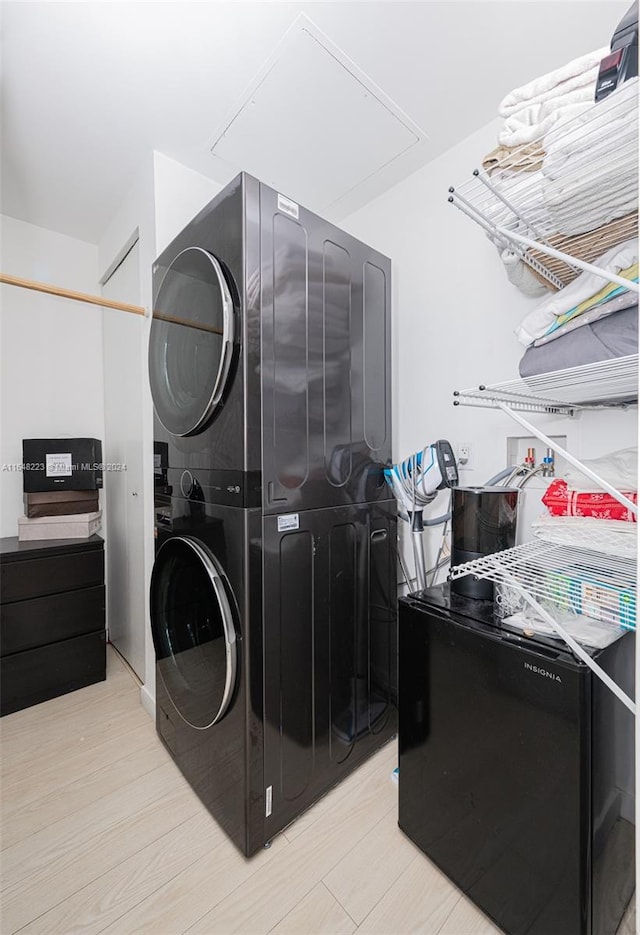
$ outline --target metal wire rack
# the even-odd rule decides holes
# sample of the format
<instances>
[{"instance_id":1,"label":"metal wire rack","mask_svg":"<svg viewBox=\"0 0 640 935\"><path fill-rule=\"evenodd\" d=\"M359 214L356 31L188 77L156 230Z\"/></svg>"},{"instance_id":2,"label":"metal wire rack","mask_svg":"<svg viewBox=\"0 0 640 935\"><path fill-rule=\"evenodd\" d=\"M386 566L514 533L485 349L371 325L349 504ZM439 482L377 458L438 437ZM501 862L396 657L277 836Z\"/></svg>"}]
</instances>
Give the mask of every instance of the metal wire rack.
<instances>
[{"instance_id":1,"label":"metal wire rack","mask_svg":"<svg viewBox=\"0 0 640 935\"><path fill-rule=\"evenodd\" d=\"M636 236L638 232L638 80L634 79L578 116L557 125L534 143L508 150L474 171L470 180L449 189L449 201L482 227L501 251L506 248L553 288L559 289L568 284L584 269L600 272L606 280L624 283L617 274L598 271L597 261L607 250ZM626 286L639 292L637 283L626 281Z\"/></svg>"},{"instance_id":2,"label":"metal wire rack","mask_svg":"<svg viewBox=\"0 0 640 935\"><path fill-rule=\"evenodd\" d=\"M454 392L454 405L476 406L495 409L501 401L514 410L572 415L583 409L624 408L638 400L638 354L623 357L556 371L522 379L487 385Z\"/></svg>"},{"instance_id":3,"label":"metal wire rack","mask_svg":"<svg viewBox=\"0 0 640 935\"><path fill-rule=\"evenodd\" d=\"M591 551L625 558L635 561L638 553L637 524L620 521L607 522L600 520L587 521L582 517L547 517L547 524L537 528L534 523L534 535L541 541L575 548L578 539L581 548L585 546Z\"/></svg>"},{"instance_id":4,"label":"metal wire rack","mask_svg":"<svg viewBox=\"0 0 640 935\"><path fill-rule=\"evenodd\" d=\"M553 614L558 611L587 616L619 628L636 629L636 563L633 559L536 540L517 547L452 567L450 575L453 580L469 574L490 581L521 596L551 628L560 635L573 651L635 715L635 704L567 631Z\"/></svg>"},{"instance_id":5,"label":"metal wire rack","mask_svg":"<svg viewBox=\"0 0 640 935\"><path fill-rule=\"evenodd\" d=\"M631 628L635 628L636 614L636 584L635 563L632 558L611 555L592 550L535 540L452 568L450 576L454 579L470 574L506 585L565 610L571 610Z\"/></svg>"}]
</instances>

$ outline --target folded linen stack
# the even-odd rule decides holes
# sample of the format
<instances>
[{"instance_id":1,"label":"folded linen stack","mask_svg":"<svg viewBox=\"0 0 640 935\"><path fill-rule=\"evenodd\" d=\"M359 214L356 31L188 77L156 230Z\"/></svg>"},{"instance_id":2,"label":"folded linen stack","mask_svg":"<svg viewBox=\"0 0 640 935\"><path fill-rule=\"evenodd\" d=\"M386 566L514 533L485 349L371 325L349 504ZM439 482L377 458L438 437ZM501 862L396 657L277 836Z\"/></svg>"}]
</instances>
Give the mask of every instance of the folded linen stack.
<instances>
[{"instance_id":1,"label":"folded linen stack","mask_svg":"<svg viewBox=\"0 0 640 935\"><path fill-rule=\"evenodd\" d=\"M523 378L633 354L638 351L638 294L591 272L583 272L578 278L557 293L548 296L529 313L515 331L518 340L528 348L520 363L520 374ZM631 282L638 282L638 240L632 239L609 250L596 260L596 265L607 272L614 273Z\"/></svg>"},{"instance_id":2,"label":"folded linen stack","mask_svg":"<svg viewBox=\"0 0 640 935\"><path fill-rule=\"evenodd\" d=\"M542 140L552 128L589 110L593 106L595 86L601 61L610 51L605 47L580 57L510 92L499 104L499 114L506 119L498 138L500 145L506 147L518 147Z\"/></svg>"},{"instance_id":3,"label":"folded linen stack","mask_svg":"<svg viewBox=\"0 0 640 935\"><path fill-rule=\"evenodd\" d=\"M634 78L563 126L554 128L545 138L546 155L541 169L543 198L555 229L559 234L572 235L596 229L637 210L638 198L638 79Z\"/></svg>"},{"instance_id":4,"label":"folded linen stack","mask_svg":"<svg viewBox=\"0 0 640 935\"><path fill-rule=\"evenodd\" d=\"M577 518L592 518L598 520L623 521L629 523L636 523L635 515L612 495L601 490L596 491L582 492L569 487L563 479L556 479L549 486L542 499L551 516ZM626 490L620 492L633 502L637 503L637 492Z\"/></svg>"},{"instance_id":5,"label":"folded linen stack","mask_svg":"<svg viewBox=\"0 0 640 935\"><path fill-rule=\"evenodd\" d=\"M497 110L505 120L498 137L499 145L483 158L483 167L488 174L499 172L498 179L525 172L539 172L546 156L544 138L554 128L592 109L596 82L601 59L608 54L608 48L603 48L580 57L555 70L513 90L503 98Z\"/></svg>"},{"instance_id":6,"label":"folded linen stack","mask_svg":"<svg viewBox=\"0 0 640 935\"><path fill-rule=\"evenodd\" d=\"M633 512L575 468L570 467L565 471L564 476L553 481L541 499L548 512L531 524L534 536L546 541L573 546L585 547L617 555L632 556L637 555L637 520ZM610 453L600 458L582 462L632 502L637 504L638 467L637 448L627 448Z\"/></svg>"},{"instance_id":7,"label":"folded linen stack","mask_svg":"<svg viewBox=\"0 0 640 935\"><path fill-rule=\"evenodd\" d=\"M532 530L535 537L552 544L583 548L613 556L634 559L637 555L637 527L635 514L601 488L596 491L594 482L575 469L569 467L564 477L552 482L542 499L548 512L532 523ZM637 503L637 448L630 448L610 453L602 458L583 462L603 479L622 492L632 503Z\"/></svg>"},{"instance_id":8,"label":"folded linen stack","mask_svg":"<svg viewBox=\"0 0 640 935\"><path fill-rule=\"evenodd\" d=\"M596 104L595 89L600 61L610 51L606 48L587 54L511 92L502 100L498 111L505 118L497 148L483 158L483 166L499 196L481 208L489 223L538 239L543 236L550 247L591 263L597 254L633 235L637 229L638 177L638 78L629 80ZM504 236L488 234L498 247L510 281L527 295L541 295L575 279L576 269L562 260L549 258L544 252L515 245L507 247ZM555 283L535 271L537 262L556 277Z\"/></svg>"}]
</instances>

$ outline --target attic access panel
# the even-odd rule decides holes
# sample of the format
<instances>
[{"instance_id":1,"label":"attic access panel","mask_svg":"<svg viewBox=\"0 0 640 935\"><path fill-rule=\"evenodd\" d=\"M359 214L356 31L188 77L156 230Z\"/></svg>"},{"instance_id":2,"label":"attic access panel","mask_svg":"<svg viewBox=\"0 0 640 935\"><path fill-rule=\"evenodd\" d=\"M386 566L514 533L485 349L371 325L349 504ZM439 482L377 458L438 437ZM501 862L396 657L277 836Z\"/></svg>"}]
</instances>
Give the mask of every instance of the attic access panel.
<instances>
[{"instance_id":1,"label":"attic access panel","mask_svg":"<svg viewBox=\"0 0 640 935\"><path fill-rule=\"evenodd\" d=\"M213 143L211 153L237 170L244 170L315 210L325 210L363 182L426 138L423 132L304 15L296 22L258 75Z\"/></svg>"}]
</instances>

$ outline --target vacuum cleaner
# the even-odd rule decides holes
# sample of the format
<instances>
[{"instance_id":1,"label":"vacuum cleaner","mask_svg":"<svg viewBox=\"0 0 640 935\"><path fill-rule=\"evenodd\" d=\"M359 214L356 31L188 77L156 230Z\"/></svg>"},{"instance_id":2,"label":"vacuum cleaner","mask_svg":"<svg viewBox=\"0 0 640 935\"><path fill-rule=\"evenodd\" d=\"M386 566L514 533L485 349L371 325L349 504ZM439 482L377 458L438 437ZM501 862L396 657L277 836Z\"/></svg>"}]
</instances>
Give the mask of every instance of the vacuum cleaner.
<instances>
[{"instance_id":1,"label":"vacuum cleaner","mask_svg":"<svg viewBox=\"0 0 640 935\"><path fill-rule=\"evenodd\" d=\"M433 501L440 490L457 486L459 480L456 460L450 443L445 440L438 440L384 471L386 481L392 489L399 503L399 516L410 523L412 538L412 545L418 589L423 591L426 587L426 574L422 535L425 525L433 525L441 523L444 517L425 522L423 518L423 508Z\"/></svg>"}]
</instances>

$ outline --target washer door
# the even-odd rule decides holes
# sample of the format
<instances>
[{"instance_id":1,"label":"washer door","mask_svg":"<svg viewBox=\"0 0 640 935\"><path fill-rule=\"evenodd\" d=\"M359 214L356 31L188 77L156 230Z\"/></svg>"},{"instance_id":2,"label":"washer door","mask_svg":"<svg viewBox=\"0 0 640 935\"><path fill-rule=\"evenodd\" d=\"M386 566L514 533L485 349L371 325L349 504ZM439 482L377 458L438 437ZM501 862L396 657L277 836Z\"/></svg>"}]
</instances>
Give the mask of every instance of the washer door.
<instances>
[{"instance_id":1,"label":"washer door","mask_svg":"<svg viewBox=\"0 0 640 935\"><path fill-rule=\"evenodd\" d=\"M227 589L229 585L220 566L210 551L200 542L189 537L173 537L165 542L158 551L151 578L151 625L157 663L157 670L176 709L185 721L195 728L202 729L210 727L224 716L233 695L237 672L236 633Z\"/></svg>"},{"instance_id":2,"label":"washer door","mask_svg":"<svg viewBox=\"0 0 640 935\"><path fill-rule=\"evenodd\" d=\"M149 372L152 395L157 415L164 427L174 436L188 436L196 434L204 428L220 403L228 380L233 352L234 331L233 300L220 263L214 256L202 248L192 247L184 250L171 262L161 282L154 308L149 347Z\"/></svg>"}]
</instances>

